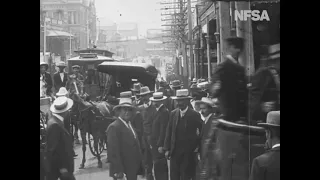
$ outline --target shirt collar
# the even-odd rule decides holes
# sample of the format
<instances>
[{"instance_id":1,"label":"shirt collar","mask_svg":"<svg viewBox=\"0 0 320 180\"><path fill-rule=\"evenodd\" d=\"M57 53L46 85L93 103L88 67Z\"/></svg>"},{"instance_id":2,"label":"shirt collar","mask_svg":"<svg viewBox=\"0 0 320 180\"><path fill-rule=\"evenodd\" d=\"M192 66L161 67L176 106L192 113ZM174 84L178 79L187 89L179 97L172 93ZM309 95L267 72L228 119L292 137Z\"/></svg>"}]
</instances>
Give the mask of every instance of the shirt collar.
<instances>
[{"instance_id":1,"label":"shirt collar","mask_svg":"<svg viewBox=\"0 0 320 180\"><path fill-rule=\"evenodd\" d=\"M163 105L162 103L157 109L156 107L157 111L159 111L159 110Z\"/></svg>"},{"instance_id":2,"label":"shirt collar","mask_svg":"<svg viewBox=\"0 0 320 180\"><path fill-rule=\"evenodd\" d=\"M230 55L226 55L227 58L236 64L238 64L237 60L236 60Z\"/></svg>"},{"instance_id":3,"label":"shirt collar","mask_svg":"<svg viewBox=\"0 0 320 180\"><path fill-rule=\"evenodd\" d=\"M184 110L182 111L180 108L180 115L183 116L184 116L187 110L188 110L188 105L187 108Z\"/></svg>"},{"instance_id":4,"label":"shirt collar","mask_svg":"<svg viewBox=\"0 0 320 180\"><path fill-rule=\"evenodd\" d=\"M204 117L204 119L205 125L209 119L212 115L212 113L210 114L206 117Z\"/></svg>"},{"instance_id":5,"label":"shirt collar","mask_svg":"<svg viewBox=\"0 0 320 180\"><path fill-rule=\"evenodd\" d=\"M273 144L272 149L278 147L280 147L280 143L274 145Z\"/></svg>"},{"instance_id":6,"label":"shirt collar","mask_svg":"<svg viewBox=\"0 0 320 180\"><path fill-rule=\"evenodd\" d=\"M65 119L61 116L57 114L53 113L51 114L63 122L64 120Z\"/></svg>"}]
</instances>

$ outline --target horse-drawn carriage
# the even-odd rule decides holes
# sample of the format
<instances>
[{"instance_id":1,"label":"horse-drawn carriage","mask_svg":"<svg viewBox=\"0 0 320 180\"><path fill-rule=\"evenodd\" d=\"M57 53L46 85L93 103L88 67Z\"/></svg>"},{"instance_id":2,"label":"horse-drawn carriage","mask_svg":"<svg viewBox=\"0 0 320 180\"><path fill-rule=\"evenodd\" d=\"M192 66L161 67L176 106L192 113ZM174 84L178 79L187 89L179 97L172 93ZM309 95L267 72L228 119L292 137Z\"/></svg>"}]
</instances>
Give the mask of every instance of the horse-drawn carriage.
<instances>
[{"instance_id":1,"label":"horse-drawn carriage","mask_svg":"<svg viewBox=\"0 0 320 180\"><path fill-rule=\"evenodd\" d=\"M115 119L112 111L114 104L110 102L106 101L100 101L96 102L83 100L78 94L71 94L70 96L78 106L80 117L81 122L80 125L81 137L83 141L82 145L83 155L82 164L81 162L80 168L84 168L86 160L85 154L86 148L86 139L88 139L89 148L92 154L97 157L98 161L98 167L101 168L102 164L100 156L105 148L106 144L105 143L105 132L107 128ZM146 64L141 64L121 62L104 62L97 66L97 71L98 69L100 79L108 79L112 83L100 83L103 89L109 88L114 90L111 92L114 94L118 94L122 91L126 91L130 90L132 84L134 79L135 79L147 86L153 90L155 87L155 80L158 72L154 66ZM117 82L123 85L122 88L118 88L117 83Z\"/></svg>"}]
</instances>

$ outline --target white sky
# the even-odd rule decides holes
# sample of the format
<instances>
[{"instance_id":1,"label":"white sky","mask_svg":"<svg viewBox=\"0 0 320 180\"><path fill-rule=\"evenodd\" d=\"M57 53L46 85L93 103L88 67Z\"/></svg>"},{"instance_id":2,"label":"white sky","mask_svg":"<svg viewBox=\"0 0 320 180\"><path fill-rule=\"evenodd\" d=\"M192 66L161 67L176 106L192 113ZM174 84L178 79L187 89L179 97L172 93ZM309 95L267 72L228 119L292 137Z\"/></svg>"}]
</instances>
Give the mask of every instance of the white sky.
<instances>
[{"instance_id":1,"label":"white sky","mask_svg":"<svg viewBox=\"0 0 320 180\"><path fill-rule=\"evenodd\" d=\"M147 29L157 29L162 28L161 25L162 24L161 19L161 10L160 12L161 5L158 3L162 0L95 0L97 17L99 17L101 26L106 25L110 25L114 22L134 22L138 23L139 33L141 35L145 35Z\"/></svg>"}]
</instances>

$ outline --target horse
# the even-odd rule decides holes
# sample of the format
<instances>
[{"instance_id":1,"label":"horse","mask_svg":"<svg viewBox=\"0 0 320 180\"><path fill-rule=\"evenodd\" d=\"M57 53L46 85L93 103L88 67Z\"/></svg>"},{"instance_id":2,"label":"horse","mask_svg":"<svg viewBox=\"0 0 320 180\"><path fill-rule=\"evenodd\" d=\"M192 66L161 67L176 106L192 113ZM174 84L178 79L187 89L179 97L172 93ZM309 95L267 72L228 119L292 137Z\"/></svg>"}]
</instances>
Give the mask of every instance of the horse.
<instances>
[{"instance_id":1,"label":"horse","mask_svg":"<svg viewBox=\"0 0 320 180\"><path fill-rule=\"evenodd\" d=\"M72 99L77 106L79 113L79 119L80 121L79 126L82 142L82 150L83 154L82 158L82 162L80 165L79 169L83 169L85 167L86 157L85 155L86 151L86 146L87 142L86 135L92 135L94 144L93 143L93 147L95 152L99 152L99 146L101 142L104 143L106 138L105 135L105 129L97 128L96 123L101 123L101 121L105 121L102 123L109 125L112 121L109 119L113 119L113 115L112 110L113 106L105 101L97 102L88 102L84 100L77 94L73 93L74 94L70 94L70 98ZM100 154L92 152L98 159L98 168L102 168L102 164Z\"/></svg>"}]
</instances>

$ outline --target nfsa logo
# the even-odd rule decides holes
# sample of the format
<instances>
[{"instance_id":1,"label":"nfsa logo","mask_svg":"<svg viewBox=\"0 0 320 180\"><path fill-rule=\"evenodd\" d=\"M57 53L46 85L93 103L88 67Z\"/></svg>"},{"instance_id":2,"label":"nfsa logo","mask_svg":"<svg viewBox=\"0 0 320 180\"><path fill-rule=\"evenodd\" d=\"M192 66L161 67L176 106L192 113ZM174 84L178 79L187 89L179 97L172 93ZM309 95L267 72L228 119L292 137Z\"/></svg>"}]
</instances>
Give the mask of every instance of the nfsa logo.
<instances>
[{"instance_id":1,"label":"nfsa logo","mask_svg":"<svg viewBox=\"0 0 320 180\"><path fill-rule=\"evenodd\" d=\"M269 15L268 14L266 10L264 10L261 12L258 10L239 10L241 11L235 10L235 20L246 21L251 17L251 20L254 21L264 21L262 20L270 21Z\"/></svg>"}]
</instances>

